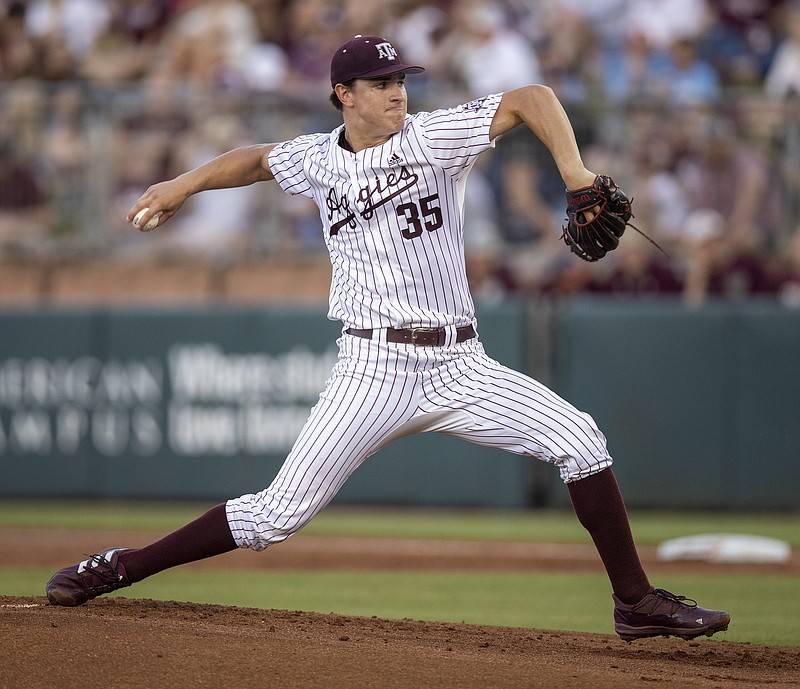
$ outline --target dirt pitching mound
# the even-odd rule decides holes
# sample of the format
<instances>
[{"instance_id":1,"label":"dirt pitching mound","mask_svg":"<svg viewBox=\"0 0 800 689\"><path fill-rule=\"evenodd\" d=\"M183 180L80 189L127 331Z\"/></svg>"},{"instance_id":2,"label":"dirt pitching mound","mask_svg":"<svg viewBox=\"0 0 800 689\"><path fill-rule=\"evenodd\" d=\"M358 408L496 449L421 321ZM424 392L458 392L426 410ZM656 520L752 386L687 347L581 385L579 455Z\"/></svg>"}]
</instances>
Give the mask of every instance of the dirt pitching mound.
<instances>
[{"instance_id":1,"label":"dirt pitching mound","mask_svg":"<svg viewBox=\"0 0 800 689\"><path fill-rule=\"evenodd\" d=\"M649 639L627 644L614 636L407 620L398 620L118 598L99 599L79 608L50 607L44 597L0 597L0 687L12 689L95 686L99 683L119 689L130 687L156 689L181 687L204 688L259 686L287 689L441 689L568 688L616 689L620 687L776 689L800 688L800 648L782 648L708 640Z\"/></svg>"}]
</instances>

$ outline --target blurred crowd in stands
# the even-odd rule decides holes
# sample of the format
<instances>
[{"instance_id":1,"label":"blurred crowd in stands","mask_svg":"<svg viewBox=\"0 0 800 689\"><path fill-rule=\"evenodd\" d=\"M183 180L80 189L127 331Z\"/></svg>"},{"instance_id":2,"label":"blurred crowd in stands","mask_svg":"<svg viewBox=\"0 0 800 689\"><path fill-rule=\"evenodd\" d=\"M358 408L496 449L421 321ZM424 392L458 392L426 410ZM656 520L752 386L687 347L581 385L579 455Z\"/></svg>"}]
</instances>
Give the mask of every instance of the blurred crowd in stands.
<instances>
[{"instance_id":1,"label":"blurred crowd in stands","mask_svg":"<svg viewBox=\"0 0 800 689\"><path fill-rule=\"evenodd\" d=\"M608 294L641 299L670 294L696 305L710 298L736 299L761 295L800 308L800 2L796 0L242 0L3 0L0 22L0 256L5 260L57 261L72 256L203 256L219 261L325 253L317 211L310 201L282 194L273 184L196 195L163 230L142 235L123 222L129 206L147 186L197 165L232 147L334 128L341 118L327 101L329 58L338 45L355 33L378 33L391 39L407 61L428 66L426 73L407 79L411 111L430 109L535 82L552 86L570 114L588 168L610 174L634 199L635 223L669 254L629 229L618 250L599 263L587 264L572 256L560 239L565 190L546 149L530 134L516 129L479 160L467 186L465 238L469 273L477 299L498 302L510 295Z\"/></svg>"}]
</instances>

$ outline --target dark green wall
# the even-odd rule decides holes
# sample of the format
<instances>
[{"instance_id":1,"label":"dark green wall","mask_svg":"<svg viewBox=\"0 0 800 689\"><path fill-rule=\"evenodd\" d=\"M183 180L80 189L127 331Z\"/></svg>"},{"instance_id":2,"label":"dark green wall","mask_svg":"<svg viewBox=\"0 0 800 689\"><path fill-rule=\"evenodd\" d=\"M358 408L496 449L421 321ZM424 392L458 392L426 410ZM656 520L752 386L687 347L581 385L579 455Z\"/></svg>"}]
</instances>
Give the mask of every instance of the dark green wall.
<instances>
[{"instance_id":1,"label":"dark green wall","mask_svg":"<svg viewBox=\"0 0 800 689\"><path fill-rule=\"evenodd\" d=\"M591 413L606 434L619 480L630 504L651 506L736 507L800 507L800 450L798 446L798 413L800 409L800 313L767 303L712 305L693 311L675 303L622 304L588 300L574 303L554 317L555 349L555 387L574 404Z\"/></svg>"},{"instance_id":2,"label":"dark green wall","mask_svg":"<svg viewBox=\"0 0 800 689\"><path fill-rule=\"evenodd\" d=\"M322 310L221 308L196 310L48 310L0 312L0 495L195 498L222 499L261 489L270 482L313 403L332 364L340 325L327 321ZM627 303L585 299L554 309L521 305L479 309L479 330L488 353L502 362L533 373L576 406L592 414L607 437L619 480L631 507L800 507L800 466L795 419L800 402L800 314L765 303L713 305L689 311L677 302ZM430 433L400 440L368 460L341 490L337 502L509 507L567 504L566 492L552 466Z\"/></svg>"},{"instance_id":3,"label":"dark green wall","mask_svg":"<svg viewBox=\"0 0 800 689\"><path fill-rule=\"evenodd\" d=\"M334 361L340 326L327 320L322 310L227 308L206 310L145 310L0 312L0 495L189 498L223 499L264 488L274 476L314 402ZM514 506L526 505L530 461L436 434L399 440L366 462L339 494L339 502ZM493 355L514 366L523 367L524 316L519 306L487 313L480 328Z\"/></svg>"}]
</instances>

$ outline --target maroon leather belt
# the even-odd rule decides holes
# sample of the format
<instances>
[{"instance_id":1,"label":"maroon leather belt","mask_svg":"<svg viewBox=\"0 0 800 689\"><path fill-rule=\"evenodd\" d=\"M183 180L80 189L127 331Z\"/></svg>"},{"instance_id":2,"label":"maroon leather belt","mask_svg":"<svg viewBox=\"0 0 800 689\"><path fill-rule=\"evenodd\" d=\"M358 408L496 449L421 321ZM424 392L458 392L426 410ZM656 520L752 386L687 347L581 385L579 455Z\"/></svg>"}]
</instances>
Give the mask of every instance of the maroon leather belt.
<instances>
[{"instance_id":1,"label":"maroon leather belt","mask_svg":"<svg viewBox=\"0 0 800 689\"><path fill-rule=\"evenodd\" d=\"M442 346L446 343L447 335L447 328L416 328L404 329L386 328L386 341L394 343L406 343L418 346ZM456 328L456 342L460 343L475 337L476 331L472 325ZM367 339L371 339L373 335L373 329L362 329L348 328L345 332L351 335Z\"/></svg>"}]
</instances>

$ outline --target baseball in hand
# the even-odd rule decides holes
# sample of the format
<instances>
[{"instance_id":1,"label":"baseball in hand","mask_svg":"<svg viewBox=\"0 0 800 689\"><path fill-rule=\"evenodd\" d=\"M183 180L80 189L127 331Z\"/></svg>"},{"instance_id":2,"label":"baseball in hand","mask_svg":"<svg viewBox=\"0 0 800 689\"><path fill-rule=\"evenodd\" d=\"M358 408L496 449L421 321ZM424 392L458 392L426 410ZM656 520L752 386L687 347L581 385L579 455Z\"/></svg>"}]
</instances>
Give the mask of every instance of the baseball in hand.
<instances>
[{"instance_id":1,"label":"baseball in hand","mask_svg":"<svg viewBox=\"0 0 800 689\"><path fill-rule=\"evenodd\" d=\"M140 219L146 214L150 207L146 207L137 213L133 221L133 225L141 231L146 232L153 230L158 226L161 214L160 212L155 215L148 221L144 227L139 227Z\"/></svg>"}]
</instances>

